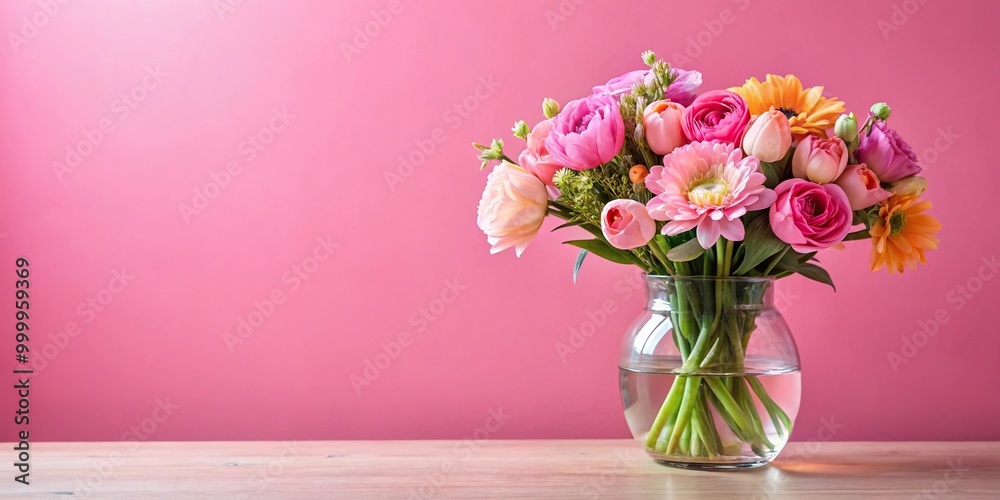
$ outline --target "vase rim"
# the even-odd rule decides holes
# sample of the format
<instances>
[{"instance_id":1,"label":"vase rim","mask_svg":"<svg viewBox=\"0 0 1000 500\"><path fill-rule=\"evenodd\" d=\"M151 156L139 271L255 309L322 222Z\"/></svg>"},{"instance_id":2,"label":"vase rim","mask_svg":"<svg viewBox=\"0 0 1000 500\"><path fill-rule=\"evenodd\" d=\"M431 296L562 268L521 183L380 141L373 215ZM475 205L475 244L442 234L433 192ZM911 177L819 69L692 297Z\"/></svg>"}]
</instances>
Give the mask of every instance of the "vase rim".
<instances>
[{"instance_id":1,"label":"vase rim","mask_svg":"<svg viewBox=\"0 0 1000 500\"><path fill-rule=\"evenodd\" d=\"M681 276L659 275L651 275L643 272L642 276L645 281L728 281L748 283L768 283L773 282L777 279L773 276L763 276L759 277L749 276L721 276L699 275L685 275Z\"/></svg>"}]
</instances>

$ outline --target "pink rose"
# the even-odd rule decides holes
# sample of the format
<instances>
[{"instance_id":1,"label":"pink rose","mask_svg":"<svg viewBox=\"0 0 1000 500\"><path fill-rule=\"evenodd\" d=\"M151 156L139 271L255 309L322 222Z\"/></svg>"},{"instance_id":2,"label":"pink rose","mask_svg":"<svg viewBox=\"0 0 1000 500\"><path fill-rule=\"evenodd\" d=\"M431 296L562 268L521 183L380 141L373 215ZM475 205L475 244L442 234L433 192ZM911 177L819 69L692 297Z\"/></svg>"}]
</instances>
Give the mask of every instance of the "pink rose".
<instances>
[{"instance_id":1,"label":"pink rose","mask_svg":"<svg viewBox=\"0 0 1000 500\"><path fill-rule=\"evenodd\" d=\"M649 104L643 112L642 123L647 143L652 151L660 155L665 155L687 142L682 126L682 119L684 112L684 107L677 103L666 100L660 100Z\"/></svg>"},{"instance_id":2,"label":"pink rose","mask_svg":"<svg viewBox=\"0 0 1000 500\"><path fill-rule=\"evenodd\" d=\"M826 248L841 242L851 229L853 215L848 198L842 189L835 184L818 184L804 180L792 178L783 182L775 188L777 199L770 209L769 218L773 232L781 240L789 244L796 252L808 253Z\"/></svg>"},{"instance_id":3,"label":"pink rose","mask_svg":"<svg viewBox=\"0 0 1000 500\"><path fill-rule=\"evenodd\" d=\"M848 161L848 149L843 140L837 137L825 139L814 136L807 136L797 147L792 158L792 172L794 177L808 180L815 183L822 184L833 182L844 172Z\"/></svg>"},{"instance_id":4,"label":"pink rose","mask_svg":"<svg viewBox=\"0 0 1000 500\"><path fill-rule=\"evenodd\" d=\"M852 210L861 210L872 206L888 198L892 193L881 188L879 179L865 164L849 165L835 182L839 186L843 189L849 200Z\"/></svg>"},{"instance_id":5,"label":"pink rose","mask_svg":"<svg viewBox=\"0 0 1000 500\"><path fill-rule=\"evenodd\" d=\"M479 204L477 222L479 227L487 235L488 241L492 246L491 255L511 247L515 247L516 255L520 256L539 230L547 213L548 203L548 195L545 185L534 175L515 165L504 161L495 167L488 177L486 188Z\"/></svg>"},{"instance_id":6,"label":"pink rose","mask_svg":"<svg viewBox=\"0 0 1000 500\"><path fill-rule=\"evenodd\" d=\"M784 157L791 145L791 136L789 119L780 111L772 109L759 115L744 135L742 146L746 154L753 156L764 162L775 162Z\"/></svg>"},{"instance_id":7,"label":"pink rose","mask_svg":"<svg viewBox=\"0 0 1000 500\"><path fill-rule=\"evenodd\" d=\"M636 248L646 245L656 234L656 222L651 218L643 204L637 201L628 199L615 199L606 204L601 215L601 228L604 235L613 247L625 250Z\"/></svg>"},{"instance_id":8,"label":"pink rose","mask_svg":"<svg viewBox=\"0 0 1000 500\"><path fill-rule=\"evenodd\" d=\"M684 133L690 141L709 141L713 140L740 145L750 119L746 102L736 93L726 90L714 90L699 95L689 107L685 110L682 124Z\"/></svg>"},{"instance_id":9,"label":"pink rose","mask_svg":"<svg viewBox=\"0 0 1000 500\"><path fill-rule=\"evenodd\" d=\"M552 128L552 119L547 119L535 125L526 139L526 148L519 154L518 161L520 166L540 179L548 186L554 186L552 179L554 174L563 167L553 161L545 146L545 140L548 136Z\"/></svg>"}]
</instances>

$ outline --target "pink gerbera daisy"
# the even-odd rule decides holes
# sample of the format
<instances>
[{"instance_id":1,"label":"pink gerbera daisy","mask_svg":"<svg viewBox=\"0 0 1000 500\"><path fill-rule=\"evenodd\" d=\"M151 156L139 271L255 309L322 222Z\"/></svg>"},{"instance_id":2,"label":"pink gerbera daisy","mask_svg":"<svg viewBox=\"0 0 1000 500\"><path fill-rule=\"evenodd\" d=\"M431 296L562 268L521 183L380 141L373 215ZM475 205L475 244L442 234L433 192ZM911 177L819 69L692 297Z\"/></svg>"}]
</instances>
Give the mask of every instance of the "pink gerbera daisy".
<instances>
[{"instance_id":1,"label":"pink gerbera daisy","mask_svg":"<svg viewBox=\"0 0 1000 500\"><path fill-rule=\"evenodd\" d=\"M718 240L720 235L731 241L741 241L744 237L744 227L740 217L752 210L759 210L769 207L776 198L775 191L764 187L765 177L760 170L758 159L751 156L743 157L741 150L728 143L703 141L681 146L663 158L664 166L654 166L645 180L646 187L657 196L647 203L648 212L654 220L669 221L663 228L663 234L675 235L697 227L697 238L703 248L711 248Z\"/></svg>"}]
</instances>

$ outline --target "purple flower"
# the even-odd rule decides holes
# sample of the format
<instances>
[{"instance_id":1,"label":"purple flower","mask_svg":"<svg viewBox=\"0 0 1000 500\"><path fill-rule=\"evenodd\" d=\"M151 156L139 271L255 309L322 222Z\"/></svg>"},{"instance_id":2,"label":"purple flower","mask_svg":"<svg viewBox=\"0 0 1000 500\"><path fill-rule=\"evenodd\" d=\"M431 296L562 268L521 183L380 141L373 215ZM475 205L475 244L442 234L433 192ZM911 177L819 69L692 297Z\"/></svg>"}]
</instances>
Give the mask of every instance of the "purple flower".
<instances>
[{"instance_id":1,"label":"purple flower","mask_svg":"<svg viewBox=\"0 0 1000 500\"><path fill-rule=\"evenodd\" d=\"M695 91L702 83L702 76L700 72L694 70L690 71L677 68L672 68L672 73L675 79L669 86L666 92L666 98L683 106L687 107L692 103L697 96Z\"/></svg>"},{"instance_id":2,"label":"purple flower","mask_svg":"<svg viewBox=\"0 0 1000 500\"><path fill-rule=\"evenodd\" d=\"M606 94L600 94L573 101L567 104L557 116L553 118L552 129L545 141L545 146L554 163L576 170L584 170L594 168L610 161L623 148L625 128L616 97Z\"/></svg>"},{"instance_id":3,"label":"purple flower","mask_svg":"<svg viewBox=\"0 0 1000 500\"><path fill-rule=\"evenodd\" d=\"M649 70L635 70L610 80L604 85L593 87L593 94L605 94L616 95L630 91L633 85L637 80L641 79L645 82L651 80L651 76Z\"/></svg>"},{"instance_id":4,"label":"purple flower","mask_svg":"<svg viewBox=\"0 0 1000 500\"><path fill-rule=\"evenodd\" d=\"M672 67L671 71L675 79L666 89L665 98L686 107L697 97L695 91L702 83L702 74L697 71L690 71ZM624 74L609 81L604 85L593 87L593 94L605 94L616 95L630 91L634 83L640 79L647 84L652 82L652 74L650 70L635 70Z\"/></svg>"},{"instance_id":5,"label":"purple flower","mask_svg":"<svg viewBox=\"0 0 1000 500\"><path fill-rule=\"evenodd\" d=\"M881 182L892 183L909 176L919 173L923 169L916 163L917 156L896 131L888 128L884 121L879 120L874 123L869 134L862 134L856 154L859 163L865 163L870 170L875 173Z\"/></svg>"}]
</instances>

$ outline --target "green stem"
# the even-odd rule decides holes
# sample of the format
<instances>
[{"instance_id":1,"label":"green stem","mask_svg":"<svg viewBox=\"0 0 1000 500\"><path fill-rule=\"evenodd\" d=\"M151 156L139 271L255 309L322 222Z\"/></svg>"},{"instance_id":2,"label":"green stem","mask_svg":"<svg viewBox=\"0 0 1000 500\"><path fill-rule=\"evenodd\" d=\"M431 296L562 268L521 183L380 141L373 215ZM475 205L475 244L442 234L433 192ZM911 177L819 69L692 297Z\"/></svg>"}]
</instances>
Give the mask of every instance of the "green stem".
<instances>
[{"instance_id":1,"label":"green stem","mask_svg":"<svg viewBox=\"0 0 1000 500\"><path fill-rule=\"evenodd\" d=\"M678 446L689 421L694 400L697 393L697 389L701 382L701 377L685 377L685 387L677 419L675 423L665 451L668 454L673 454Z\"/></svg>"},{"instance_id":2,"label":"green stem","mask_svg":"<svg viewBox=\"0 0 1000 500\"><path fill-rule=\"evenodd\" d=\"M682 394L681 388L684 384L682 377L675 377L674 381L656 418L647 437L646 446L650 448L656 448L659 435L671 415L673 408L675 408Z\"/></svg>"}]
</instances>

